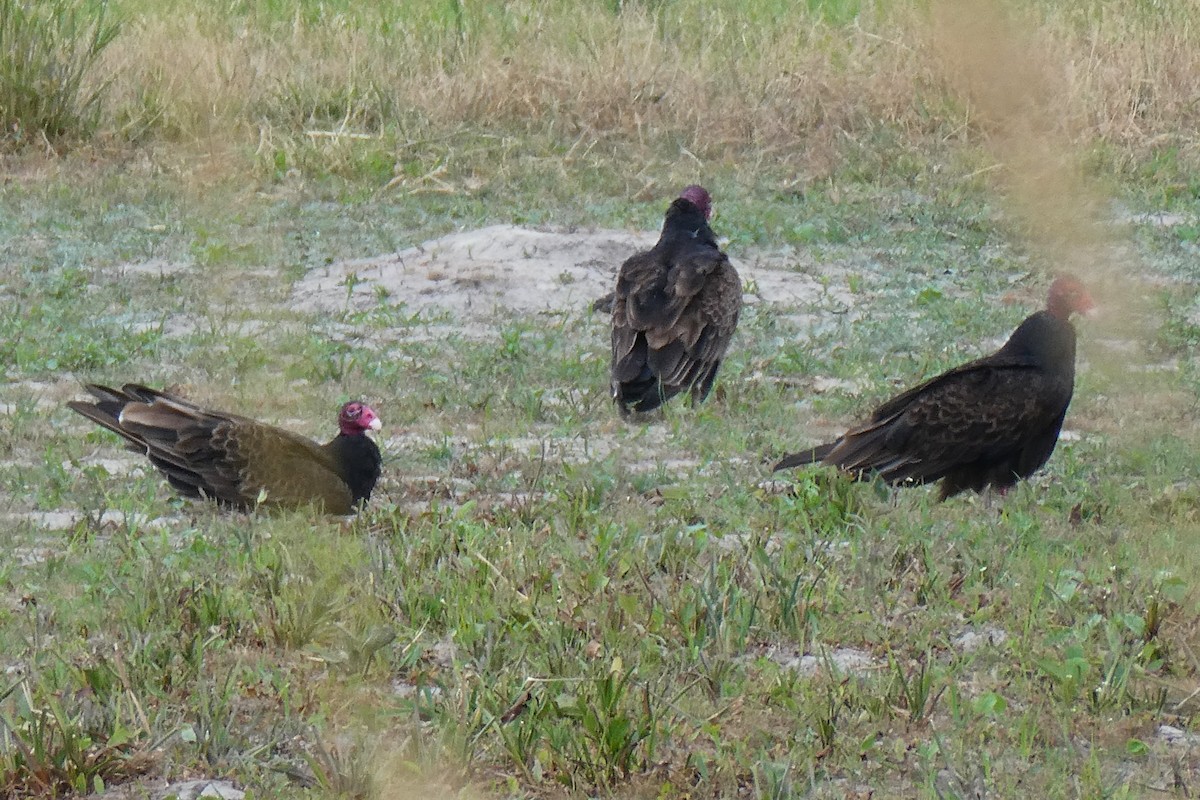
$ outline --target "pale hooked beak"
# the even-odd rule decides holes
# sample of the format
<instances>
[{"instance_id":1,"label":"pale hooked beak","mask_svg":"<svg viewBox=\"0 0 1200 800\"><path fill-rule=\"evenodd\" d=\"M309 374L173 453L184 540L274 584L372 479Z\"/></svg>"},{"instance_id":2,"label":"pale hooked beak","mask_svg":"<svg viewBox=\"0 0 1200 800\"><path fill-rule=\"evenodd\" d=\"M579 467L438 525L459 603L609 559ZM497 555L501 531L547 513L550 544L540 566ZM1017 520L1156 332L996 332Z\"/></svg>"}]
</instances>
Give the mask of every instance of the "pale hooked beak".
<instances>
[{"instance_id":1,"label":"pale hooked beak","mask_svg":"<svg viewBox=\"0 0 1200 800\"><path fill-rule=\"evenodd\" d=\"M1090 318L1094 318L1101 315L1100 307L1095 301L1090 293L1085 292L1081 299L1083 308L1078 308L1078 313L1082 316Z\"/></svg>"},{"instance_id":2,"label":"pale hooked beak","mask_svg":"<svg viewBox=\"0 0 1200 800\"><path fill-rule=\"evenodd\" d=\"M379 417L375 416L377 417L372 418L368 426L369 429L376 432L380 431L382 427L382 423Z\"/></svg>"}]
</instances>

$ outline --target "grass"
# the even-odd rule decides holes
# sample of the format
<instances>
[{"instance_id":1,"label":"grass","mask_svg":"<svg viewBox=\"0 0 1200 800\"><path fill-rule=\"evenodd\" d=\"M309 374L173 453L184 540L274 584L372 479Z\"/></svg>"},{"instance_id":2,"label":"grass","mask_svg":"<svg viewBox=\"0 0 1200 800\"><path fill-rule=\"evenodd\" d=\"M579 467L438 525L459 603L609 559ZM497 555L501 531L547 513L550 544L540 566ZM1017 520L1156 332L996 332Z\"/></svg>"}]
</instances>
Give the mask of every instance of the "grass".
<instances>
[{"instance_id":1,"label":"grass","mask_svg":"<svg viewBox=\"0 0 1200 800\"><path fill-rule=\"evenodd\" d=\"M0 118L6 138L27 146L41 136L43 141L66 134L86 136L94 130L100 115L99 103L106 88L105 80L96 80L102 54L119 33L120 26L106 19L106 5L102 3L88 5L74 0L55 0L37 5L6 0L0 6L0 49L4 54L0 61Z\"/></svg>"},{"instance_id":2,"label":"grass","mask_svg":"<svg viewBox=\"0 0 1200 800\"><path fill-rule=\"evenodd\" d=\"M559 325L499 329L491 345L463 338L392 346L393 358L354 358L334 376L325 362L340 350L330 325L351 323L365 339L395 323L388 316L315 321L310 345L295 353L269 284L241 312L269 325L229 342L229 302L195 271L168 278L91 279L94 308L123 306L129 282L149 281L141 302L177 302L213 328L160 337L150 350L114 348L105 375L189 376L196 393L278 417L310 413L315 435L332 396L353 389L381 399L431 446L394 446L383 497L348 529L300 515L237 517L174 502L151 474L124 479L85 465L84 454L115 449L107 437L33 403L39 390L15 382L5 394L16 405L3 476L11 510L74 508L95 516L56 531L17 523L13 543L51 552L8 568L4 650L20 666L4 723L9 736L59 755L60 763L34 771L7 746L9 792L35 792L27 774L57 774L62 789L111 784L179 762L244 781L265 794L289 791L376 796L413 780L506 794L608 791L620 795L748 792L760 797L872 787L884 794L964 793L977 784L1006 796L1033 784L1053 795L1087 791L1138 795L1129 771L1165 769L1177 756L1154 733L1161 722L1188 727L1195 611L1195 496L1186 486L1196 432L1185 422L1195 395L1171 372L1152 379L1159 413L1117 436L1103 430L1128 412L1107 410L1102 397L1120 388L1085 370L1071 420L1089 435L1060 448L1045 476L991 510L972 500L936 506L919 490L895 499L816 473L781 495L758 490L759 456L793 442L797 416L847 418L865 399L834 395L797 410L795 390L763 379L778 374L855 374L883 393L889 380L941 368L966 353L927 347L939 331L968 342L1012 327L1022 307L978 308L1006 274L975 271L966 255L967 296L921 290L905 269L872 277L870 317L808 340L771 308L749 308L717 399L697 412L679 408L647 432L616 425L604 394L602 322L568 315ZM1178 300L1168 298L1162 353L1187 353L1195 342ZM209 222L215 239L255 239L255 213L274 214L267 202L243 213L241 230ZM529 402L529 389L583 388L578 408ZM878 222L867 247L911 248L913 233ZM581 437L620 445L607 455L580 461L566 444ZM869 654L865 671L841 670L830 655L844 647ZM1153 264L1183 253L1160 232L1143 251ZM54 379L55 369L31 360L15 366L18 381ZM812 676L785 665L787 652L827 658ZM970 651L955 642L967 631L990 632L995 644ZM281 362L310 388L282 394ZM1085 325L1084 355L1097 360L1103 351ZM217 269L244 270L231 247ZM29 299L49 312L58 300L48 292ZM517 442L531 431L551 455ZM85 333L122 343L118 327ZM647 465L640 440L659 430ZM695 463L682 471L664 464L676 456ZM131 522L99 523L105 509ZM936 227L918 235L935 250ZM167 516L165 531L143 522Z\"/></svg>"},{"instance_id":3,"label":"grass","mask_svg":"<svg viewBox=\"0 0 1200 800\"><path fill-rule=\"evenodd\" d=\"M1039 299L1021 288L1019 305L987 303L1025 269L1003 221L988 213L983 190L944 203L868 189L853 201L765 199L752 188L731 190L719 223L741 249L766 240L792 219L823 219L854 234L804 243L825 263L850 267L886 256L891 270L861 270L857 295L869 313L851 324L799 329L780 308L748 307L714 401L695 411L680 407L648 429L618 425L605 395L603 322L573 312L547 324L515 320L484 341L418 335L427 322L384 311L316 319L285 309L288 282L328 256L378 251L423 209L374 199L346 205L344 220L313 199L240 198L236 211L150 176L116 194L104 168L77 185L48 180L9 194L8 202L35 213L9 215L9 286L42 329L35 352L12 358L1 474L9 512L76 510L84 519L47 530L13 521L13 552L29 555L5 566L1 649L17 668L4 707L5 749L6 790L19 795L110 785L184 764L274 794L385 796L397 786L510 795L608 792L621 796L745 793L778 798L800 793L965 794L978 785L1005 797L1035 786L1055 796L1084 791L1137 797L1141 775L1194 774L1193 762L1156 736L1158 724L1190 726L1196 596L1193 390L1188 371L1149 373L1136 392L1104 369L1106 322L1083 325L1084 369L1071 419L1084 438L1061 445L1045 475L990 510L972 499L936 506L923 490L896 497L814 473L781 495L760 490L761 457L795 443L806 425L845 422L902 382L950 365L1011 326ZM193 396L321 433L337 397L364 393L406 432L389 447L388 480L378 501L348 528L302 515L235 517L173 500L153 474L111 475L87 456L117 454L112 439L45 405L79 391L50 359L94 347L104 360L74 364L81 377L186 381ZM1141 227L1139 257L1173 284L1154 313L1166 322L1138 358L1192 360L1187 232ZM823 375L860 379L868 395L816 395L772 380ZM122 273L120 264L150 258L198 265L178 273ZM600 214L618 226L626 214L654 225L655 202ZM865 670L841 668L833 656L847 648L868 654ZM42 286L88 286L86 306ZM817 656L814 675L788 666L789 654ZM387 348L364 352L347 345L346 331ZM129 202L144 222L129 232L129 214L102 211ZM995 642L969 651L957 641L971 631ZM578 388L573 404L547 404L544 397ZM610 444L581 459L576 441ZM183 314L196 325L173 330L167 322Z\"/></svg>"},{"instance_id":4,"label":"grass","mask_svg":"<svg viewBox=\"0 0 1200 800\"><path fill-rule=\"evenodd\" d=\"M225 4L220 10L123 0L108 9L122 29L104 53L108 83L95 136L6 151L0 199L1 511L8 546L0 564L0 796L63 796L187 774L231 779L257 797L862 796L1134 797L1194 791L1200 771L1194 742L1172 743L1159 728L1195 729L1200 592L1197 397L1195 107L1189 105L1195 11L1185 3L1019 4L998 42L1031 54L1028 65L963 56L935 6L764 2L539 4ZM620 423L608 400L606 323L577 308L482 328L392 303L318 316L291 306L292 284L333 261L395 251L450 231L495 223L652 229L674 190L699 178L712 188L731 256L793 247L795 271L817 273L830 291L807 307L748 305L712 399L644 426ZM933 502L928 489L892 493L814 470L765 484L768 457L841 428L900 387L986 350L1042 300L1043 274L1067 265L1083 273L1104 300L1105 316L1081 323L1080 372L1065 439L1044 471L1003 499ZM386 479L370 508L349 523L299 513L236 516L173 498L158 477L62 406L84 380L179 384L192 398L323 437L342 398L367 397L385 420ZM1181 224L1111 223L1113 198L1130 211L1181 213ZM1008 70L1021 77L1034 106L988 91Z\"/></svg>"}]
</instances>

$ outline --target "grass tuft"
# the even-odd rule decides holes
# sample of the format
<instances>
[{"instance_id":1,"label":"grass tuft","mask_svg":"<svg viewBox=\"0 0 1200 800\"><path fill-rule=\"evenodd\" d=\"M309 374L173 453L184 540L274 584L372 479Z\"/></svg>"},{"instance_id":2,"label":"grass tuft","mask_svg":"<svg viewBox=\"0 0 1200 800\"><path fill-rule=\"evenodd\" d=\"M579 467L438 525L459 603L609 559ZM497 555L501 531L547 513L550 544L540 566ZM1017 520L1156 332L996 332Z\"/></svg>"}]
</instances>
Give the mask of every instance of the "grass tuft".
<instances>
[{"instance_id":1,"label":"grass tuft","mask_svg":"<svg viewBox=\"0 0 1200 800\"><path fill-rule=\"evenodd\" d=\"M43 0L37 3L18 0L0 0L0 123L3 127L3 139L14 144L23 145L66 136L78 139L91 135L101 117L101 103L111 79L100 76L104 51L113 43L122 27L108 16L108 3L85 0Z\"/></svg>"}]
</instances>

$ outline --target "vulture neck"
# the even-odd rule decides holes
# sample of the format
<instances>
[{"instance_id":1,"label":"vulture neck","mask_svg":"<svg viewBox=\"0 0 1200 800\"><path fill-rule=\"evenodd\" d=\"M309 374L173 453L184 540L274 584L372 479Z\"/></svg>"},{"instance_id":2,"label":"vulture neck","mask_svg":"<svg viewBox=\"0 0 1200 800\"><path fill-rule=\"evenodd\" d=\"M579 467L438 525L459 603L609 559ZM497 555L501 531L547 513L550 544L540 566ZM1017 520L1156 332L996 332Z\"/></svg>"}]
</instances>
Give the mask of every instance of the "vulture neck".
<instances>
[{"instance_id":1,"label":"vulture neck","mask_svg":"<svg viewBox=\"0 0 1200 800\"><path fill-rule=\"evenodd\" d=\"M379 475L380 457L377 445L363 433L347 434L341 433L325 445L325 449L330 453L340 475L352 493L354 503L368 500Z\"/></svg>"},{"instance_id":2,"label":"vulture neck","mask_svg":"<svg viewBox=\"0 0 1200 800\"><path fill-rule=\"evenodd\" d=\"M666 215L659 244L675 244L695 240L717 247L717 241L704 215L694 203L679 197L673 202Z\"/></svg>"},{"instance_id":3,"label":"vulture neck","mask_svg":"<svg viewBox=\"0 0 1200 800\"><path fill-rule=\"evenodd\" d=\"M1004 354L1036 367L1058 371L1059 373L1073 377L1076 345L1075 331L1070 322L1045 309L1027 317L1014 332L1001 350Z\"/></svg>"}]
</instances>

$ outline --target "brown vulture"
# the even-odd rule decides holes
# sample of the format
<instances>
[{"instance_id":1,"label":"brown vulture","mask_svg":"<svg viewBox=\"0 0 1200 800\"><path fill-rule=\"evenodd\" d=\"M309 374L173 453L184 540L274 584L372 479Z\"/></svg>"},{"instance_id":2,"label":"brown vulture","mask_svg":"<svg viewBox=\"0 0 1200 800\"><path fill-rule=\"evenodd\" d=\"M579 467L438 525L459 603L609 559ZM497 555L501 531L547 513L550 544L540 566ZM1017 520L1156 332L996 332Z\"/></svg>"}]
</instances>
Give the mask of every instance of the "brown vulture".
<instances>
[{"instance_id":1,"label":"brown vulture","mask_svg":"<svg viewBox=\"0 0 1200 800\"><path fill-rule=\"evenodd\" d=\"M710 391L736 325L742 301L741 282L735 269L720 248L708 222L711 212L711 197L704 188L689 185L667 210L660 238L652 249L630 257L621 265L612 302L612 341L611 386L614 400L622 414L651 411L681 392L690 391L693 402L702 402Z\"/></svg>"},{"instance_id":2,"label":"brown vulture","mask_svg":"<svg viewBox=\"0 0 1200 800\"><path fill-rule=\"evenodd\" d=\"M145 454L176 490L187 497L208 498L231 507L247 509L260 504L292 508L311 505L337 515L350 514L367 501L382 471L381 451L365 432L379 430L382 424L373 409L359 401L344 404L339 411L339 435L323 445L295 433L232 414L206 410L173 395L136 384L125 384L119 391L91 383L84 388L96 398L94 402L71 401L68 407L124 438L129 450Z\"/></svg>"},{"instance_id":3,"label":"brown vulture","mask_svg":"<svg viewBox=\"0 0 1200 800\"><path fill-rule=\"evenodd\" d=\"M969 489L980 493L990 485L1002 493L1043 466L1054 450L1073 391L1076 337L1070 318L1073 313L1083 313L1095 308L1090 294L1077 278L1065 274L1051 284L1046 308L1026 318L997 352L949 370L879 405L867 420L851 429L836 440L783 458L773 468L777 470L813 463L834 466L861 479L877 476L891 485L920 484L941 480L940 501Z\"/></svg>"}]
</instances>

